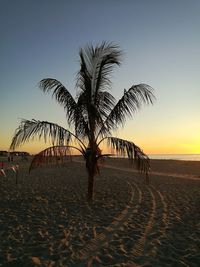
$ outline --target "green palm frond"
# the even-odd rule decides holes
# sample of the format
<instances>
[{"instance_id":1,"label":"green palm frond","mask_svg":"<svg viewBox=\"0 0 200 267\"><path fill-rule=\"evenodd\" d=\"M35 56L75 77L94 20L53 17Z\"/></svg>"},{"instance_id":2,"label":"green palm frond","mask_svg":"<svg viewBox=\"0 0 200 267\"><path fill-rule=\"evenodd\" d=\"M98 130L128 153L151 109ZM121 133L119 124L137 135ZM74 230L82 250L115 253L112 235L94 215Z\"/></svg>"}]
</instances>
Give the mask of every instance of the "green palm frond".
<instances>
[{"instance_id":1,"label":"green palm frond","mask_svg":"<svg viewBox=\"0 0 200 267\"><path fill-rule=\"evenodd\" d=\"M132 116L134 112L135 112L140 108L142 104L153 104L153 102L155 98L152 91L154 90L149 85L143 84L138 84L140 85L135 85L131 87L128 91L124 90L124 94L120 100L119 100L105 120L99 133L99 135L110 134L112 130L116 130L119 126L123 126L127 116Z\"/></svg>"},{"instance_id":2,"label":"green palm frond","mask_svg":"<svg viewBox=\"0 0 200 267\"><path fill-rule=\"evenodd\" d=\"M83 150L73 146L55 146L47 148L34 156L31 163L29 168L29 172L33 169L46 164L53 164L53 163L57 164L59 160L62 164L64 162L67 157L71 157L71 149L73 149L77 150L82 154L83 154Z\"/></svg>"},{"instance_id":3,"label":"green palm frond","mask_svg":"<svg viewBox=\"0 0 200 267\"><path fill-rule=\"evenodd\" d=\"M118 156L127 156L132 162L133 160L135 164L137 169L141 172L146 174L149 172L150 168L150 161L147 155L136 145L132 142L122 139L114 137L104 137L99 143L99 144L104 141L107 141L108 148L109 147L115 151Z\"/></svg>"},{"instance_id":4,"label":"green palm frond","mask_svg":"<svg viewBox=\"0 0 200 267\"><path fill-rule=\"evenodd\" d=\"M77 78L76 87L81 89L81 91L87 91L89 98L91 95L91 74L89 73L87 63L86 64L85 60L82 49L81 49L79 53L80 59L80 70L77 75Z\"/></svg>"},{"instance_id":5,"label":"green palm frond","mask_svg":"<svg viewBox=\"0 0 200 267\"><path fill-rule=\"evenodd\" d=\"M110 75L115 65L119 65L120 63L121 52L118 46L110 43L103 42L103 43L96 47L95 48L91 45L86 47L85 49L81 49L79 54L80 56L80 60L81 68L77 76L77 86L81 89L78 95L78 99L77 103L87 125L88 131L93 131L98 132L102 126L104 121L113 108L115 102L115 98L111 94L106 91L110 84Z\"/></svg>"},{"instance_id":6,"label":"green palm frond","mask_svg":"<svg viewBox=\"0 0 200 267\"><path fill-rule=\"evenodd\" d=\"M50 92L52 89L52 96L56 99L59 104L63 106L66 112L66 115L69 126L74 126L75 124L75 133L76 135L81 137L82 138L86 135L87 135L88 130L83 115L82 117L82 112L80 112L80 107L70 93L59 81L55 79L48 78L46 79L41 80L39 84L41 89L45 92Z\"/></svg>"},{"instance_id":7,"label":"green palm frond","mask_svg":"<svg viewBox=\"0 0 200 267\"><path fill-rule=\"evenodd\" d=\"M46 143L47 139L48 139L53 143L51 144L62 145L69 145L69 143L75 140L79 142L81 146L85 147L84 146L82 142L78 137L68 130L54 123L47 122L47 121L27 120L23 119L20 125L19 126L16 130L11 144L10 149L14 150L17 147L31 140L35 140L37 138L40 140L42 137Z\"/></svg>"},{"instance_id":8,"label":"green palm frond","mask_svg":"<svg viewBox=\"0 0 200 267\"><path fill-rule=\"evenodd\" d=\"M97 97L96 104L97 108L98 106L98 110L103 120L105 120L108 116L112 110L114 106L115 102L115 99L109 92L105 91L103 92L99 92Z\"/></svg>"},{"instance_id":9,"label":"green palm frond","mask_svg":"<svg viewBox=\"0 0 200 267\"><path fill-rule=\"evenodd\" d=\"M104 91L109 89L111 84L111 74L115 66L116 65L120 65L121 61L121 57L122 53L117 45L112 45L114 44L110 43L103 42L100 46L95 49L95 53L93 62L92 77L92 101L96 104L97 97L99 92L103 90Z\"/></svg>"},{"instance_id":10,"label":"green palm frond","mask_svg":"<svg viewBox=\"0 0 200 267\"><path fill-rule=\"evenodd\" d=\"M106 42L102 42L99 46L93 47L92 45L88 46L84 49L81 49L79 54L81 61L81 68L78 74L77 79L77 86L83 90L87 90L89 94L90 101L92 104L96 104L97 97L99 91L104 91L109 88L111 83L110 76L112 72L115 65L120 65L122 52L120 51L118 46L111 43Z\"/></svg>"},{"instance_id":11,"label":"green palm frond","mask_svg":"<svg viewBox=\"0 0 200 267\"><path fill-rule=\"evenodd\" d=\"M53 90L52 95L56 99L59 104L63 106L66 111L66 113L69 125L71 125L72 122L74 122L75 113L76 109L76 102L70 93L65 87L62 83L55 79L48 78L40 81L39 85L41 89L45 92L49 92L52 90Z\"/></svg>"},{"instance_id":12,"label":"green palm frond","mask_svg":"<svg viewBox=\"0 0 200 267\"><path fill-rule=\"evenodd\" d=\"M109 92L99 92L97 101L96 105L91 104L88 100L86 91L83 91L79 96L77 104L80 114L81 112L84 118L84 121L86 124L85 128L89 131L90 128L91 130L91 126L90 124L92 120L95 124L95 134L98 133L104 122L104 121L108 115L111 111L114 105L115 99Z\"/></svg>"}]
</instances>

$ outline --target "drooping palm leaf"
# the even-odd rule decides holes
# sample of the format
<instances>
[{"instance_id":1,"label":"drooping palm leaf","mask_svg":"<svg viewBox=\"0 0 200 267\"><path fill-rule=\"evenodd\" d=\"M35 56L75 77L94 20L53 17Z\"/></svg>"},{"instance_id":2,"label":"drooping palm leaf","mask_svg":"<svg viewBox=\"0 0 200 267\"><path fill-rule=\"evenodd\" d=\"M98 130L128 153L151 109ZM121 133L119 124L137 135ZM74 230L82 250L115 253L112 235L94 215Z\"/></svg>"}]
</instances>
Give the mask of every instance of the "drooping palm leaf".
<instances>
[{"instance_id":1,"label":"drooping palm leaf","mask_svg":"<svg viewBox=\"0 0 200 267\"><path fill-rule=\"evenodd\" d=\"M51 123L46 121L26 120L22 120L20 125L19 126L16 130L11 144L10 149L14 150L17 147L31 140L44 138L45 143L46 142L48 138L52 143L52 144L59 145L68 145L73 141L77 141L81 144L80 145L84 147L84 145L80 139L71 132L68 130L54 123Z\"/></svg>"},{"instance_id":2,"label":"drooping palm leaf","mask_svg":"<svg viewBox=\"0 0 200 267\"><path fill-rule=\"evenodd\" d=\"M99 142L99 146L102 141L107 141L107 146L114 150L118 156L127 156L132 162L133 160L135 164L137 169L141 172L146 174L149 172L150 168L150 161L147 155L136 145L132 142L122 139L114 137L105 137Z\"/></svg>"},{"instance_id":3,"label":"drooping palm leaf","mask_svg":"<svg viewBox=\"0 0 200 267\"><path fill-rule=\"evenodd\" d=\"M73 149L77 150L82 154L83 154L83 150L73 146L54 146L46 149L35 155L32 160L31 164L29 168L29 172L33 169L46 164L56 164L59 162L64 162L66 157L71 157L71 149Z\"/></svg>"},{"instance_id":4,"label":"drooping palm leaf","mask_svg":"<svg viewBox=\"0 0 200 267\"><path fill-rule=\"evenodd\" d=\"M119 126L123 126L127 116L132 116L134 112L136 112L141 106L141 104L153 104L153 102L155 98L152 92L153 89L148 85L144 84L138 84L140 85L135 85L131 87L128 91L124 90L124 94L120 100L119 100L105 120L99 133L99 135L109 134L112 130L116 130Z\"/></svg>"}]
</instances>

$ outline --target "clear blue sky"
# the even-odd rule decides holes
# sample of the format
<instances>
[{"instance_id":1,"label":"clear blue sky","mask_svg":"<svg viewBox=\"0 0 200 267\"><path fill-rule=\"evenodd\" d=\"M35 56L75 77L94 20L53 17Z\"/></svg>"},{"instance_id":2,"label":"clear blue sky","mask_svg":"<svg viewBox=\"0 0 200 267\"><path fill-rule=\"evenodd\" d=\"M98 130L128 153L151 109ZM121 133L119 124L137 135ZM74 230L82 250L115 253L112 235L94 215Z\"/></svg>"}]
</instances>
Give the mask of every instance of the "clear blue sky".
<instances>
[{"instance_id":1,"label":"clear blue sky","mask_svg":"<svg viewBox=\"0 0 200 267\"><path fill-rule=\"evenodd\" d=\"M41 79L49 77L59 79L75 96L75 77L79 67L78 50L88 43L97 44L103 40L112 41L120 45L125 54L122 66L114 72L113 79L112 93L117 99L122 96L124 88L128 89L133 84L146 83L154 87L157 100L154 106L143 107L132 120L128 120L126 125L122 131L118 131L116 135L133 141L149 153L200 153L200 0L169 0L165 1L143 0L108 0L94 1L75 0L71 1L63 0L0 0L0 31L1 35L0 48L0 149L8 149L14 131L19 124L20 118L46 120L65 126L65 116L61 107L48 95L44 95L38 88L38 83ZM39 147L31 148L34 153L39 151Z\"/></svg>"}]
</instances>

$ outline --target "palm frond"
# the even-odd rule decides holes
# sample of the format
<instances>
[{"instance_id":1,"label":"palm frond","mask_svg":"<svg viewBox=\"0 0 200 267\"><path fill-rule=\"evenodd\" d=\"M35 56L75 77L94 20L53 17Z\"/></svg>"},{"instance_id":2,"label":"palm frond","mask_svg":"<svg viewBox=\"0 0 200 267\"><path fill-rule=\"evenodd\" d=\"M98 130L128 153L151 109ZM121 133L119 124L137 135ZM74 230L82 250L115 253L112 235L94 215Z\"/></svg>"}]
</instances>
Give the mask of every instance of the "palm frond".
<instances>
[{"instance_id":1,"label":"palm frond","mask_svg":"<svg viewBox=\"0 0 200 267\"><path fill-rule=\"evenodd\" d=\"M104 122L108 115L114 107L115 99L109 92L105 91L103 92L99 92L96 101L96 105L93 105L93 108L90 115L93 118L95 118L95 133L96 141L98 137L98 133L104 124Z\"/></svg>"},{"instance_id":2,"label":"palm frond","mask_svg":"<svg viewBox=\"0 0 200 267\"><path fill-rule=\"evenodd\" d=\"M120 50L118 45L115 45L111 43L104 42L98 47L96 47L95 52L93 59L92 80L92 99L95 104L97 99L98 94L101 90L105 91L105 90L109 89L111 82L110 77L111 79L111 74L115 66L116 65L120 65L121 61L122 51Z\"/></svg>"},{"instance_id":3,"label":"palm frond","mask_svg":"<svg viewBox=\"0 0 200 267\"><path fill-rule=\"evenodd\" d=\"M40 81L40 87L44 92L48 92L51 90L53 90L52 96L54 96L58 102L60 104L63 106L66 112L66 115L69 126L75 125L75 132L77 136L84 137L87 133L88 132L87 125L82 114L82 112L80 112L80 107L70 93L60 82L55 79L53 79L47 78Z\"/></svg>"},{"instance_id":4,"label":"palm frond","mask_svg":"<svg viewBox=\"0 0 200 267\"><path fill-rule=\"evenodd\" d=\"M48 139L53 143L51 144L62 145L69 145L70 142L74 140L79 141L80 145L84 147L84 145L80 139L78 137L68 130L54 123L47 122L47 121L27 120L23 119L20 124L18 128L16 130L11 144L10 149L14 150L17 147L31 140L35 140L37 138L40 140L42 137L46 143L47 139Z\"/></svg>"},{"instance_id":5,"label":"palm frond","mask_svg":"<svg viewBox=\"0 0 200 267\"><path fill-rule=\"evenodd\" d=\"M136 145L132 142L122 139L114 137L105 137L100 141L98 145L102 142L105 141L107 141L107 146L116 151L117 156L127 156L130 160L134 162L137 169L141 172L147 174L150 170L150 161L147 155Z\"/></svg>"},{"instance_id":6,"label":"palm frond","mask_svg":"<svg viewBox=\"0 0 200 267\"><path fill-rule=\"evenodd\" d=\"M142 104L153 104L155 98L153 94L153 88L148 85L144 84L140 84L138 85L133 85L128 91L124 90L124 94L120 100L119 100L105 120L99 134L100 135L111 133L112 130L116 130L119 126L123 126L127 116L132 116L134 112L135 112L140 108Z\"/></svg>"},{"instance_id":7,"label":"palm frond","mask_svg":"<svg viewBox=\"0 0 200 267\"><path fill-rule=\"evenodd\" d=\"M80 70L77 75L77 78L76 87L81 89L81 91L87 91L88 97L92 96L91 95L91 74L90 74L88 69L89 67L87 62L85 61L88 59L85 59L83 49L80 49L79 55L80 57Z\"/></svg>"},{"instance_id":8,"label":"palm frond","mask_svg":"<svg viewBox=\"0 0 200 267\"><path fill-rule=\"evenodd\" d=\"M114 105L115 99L109 92L99 92L97 101L96 105L92 105L88 100L87 96L87 92L83 91L79 96L77 104L80 114L81 112L84 118L84 122L87 124L83 127L89 131L91 128L90 122L93 121L95 124L94 130L95 136L97 132L98 133L104 122L104 121L108 115L111 111ZM78 120L79 124L81 123Z\"/></svg>"},{"instance_id":9,"label":"palm frond","mask_svg":"<svg viewBox=\"0 0 200 267\"><path fill-rule=\"evenodd\" d=\"M99 92L96 101L96 105L98 109L100 115L103 120L105 120L108 116L113 108L115 103L115 98L109 92L105 91L103 92Z\"/></svg>"},{"instance_id":10,"label":"palm frond","mask_svg":"<svg viewBox=\"0 0 200 267\"><path fill-rule=\"evenodd\" d=\"M56 97L55 98L59 104L63 106L66 112L66 115L68 120L68 124L71 125L74 121L75 114L76 110L77 103L76 102L70 93L65 87L62 83L55 79L48 78L40 81L39 86L44 92L49 92L52 90L53 90L52 95L52 97Z\"/></svg>"},{"instance_id":11,"label":"palm frond","mask_svg":"<svg viewBox=\"0 0 200 267\"><path fill-rule=\"evenodd\" d=\"M33 169L46 164L54 164L63 163L70 157L71 159L71 149L73 149L77 150L82 154L83 154L83 150L73 146L55 146L47 148L34 156L31 163L29 168L29 172Z\"/></svg>"},{"instance_id":12,"label":"palm frond","mask_svg":"<svg viewBox=\"0 0 200 267\"><path fill-rule=\"evenodd\" d=\"M102 42L99 46L93 47L92 45L88 45L85 49L81 49L79 54L81 61L81 68L77 76L77 86L84 90L88 90L89 96L90 94L90 99L91 103L96 104L96 100L98 95L98 92L103 90L103 91L107 90L110 86L111 81L110 80L110 75L112 72L115 65L120 65L121 61L121 57L122 53L118 46L111 43L106 42Z\"/></svg>"}]
</instances>

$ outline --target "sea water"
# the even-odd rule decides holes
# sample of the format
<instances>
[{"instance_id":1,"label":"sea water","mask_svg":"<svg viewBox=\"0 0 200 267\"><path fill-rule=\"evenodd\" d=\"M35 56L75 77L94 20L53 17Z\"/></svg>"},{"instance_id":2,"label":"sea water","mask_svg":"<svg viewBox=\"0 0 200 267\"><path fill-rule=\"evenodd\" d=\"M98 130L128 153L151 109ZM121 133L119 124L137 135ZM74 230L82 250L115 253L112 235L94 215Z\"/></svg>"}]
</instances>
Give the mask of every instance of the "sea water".
<instances>
[{"instance_id":1,"label":"sea water","mask_svg":"<svg viewBox=\"0 0 200 267\"><path fill-rule=\"evenodd\" d=\"M160 159L177 160L194 161L200 161L200 154L150 154L148 155L150 159Z\"/></svg>"}]
</instances>

